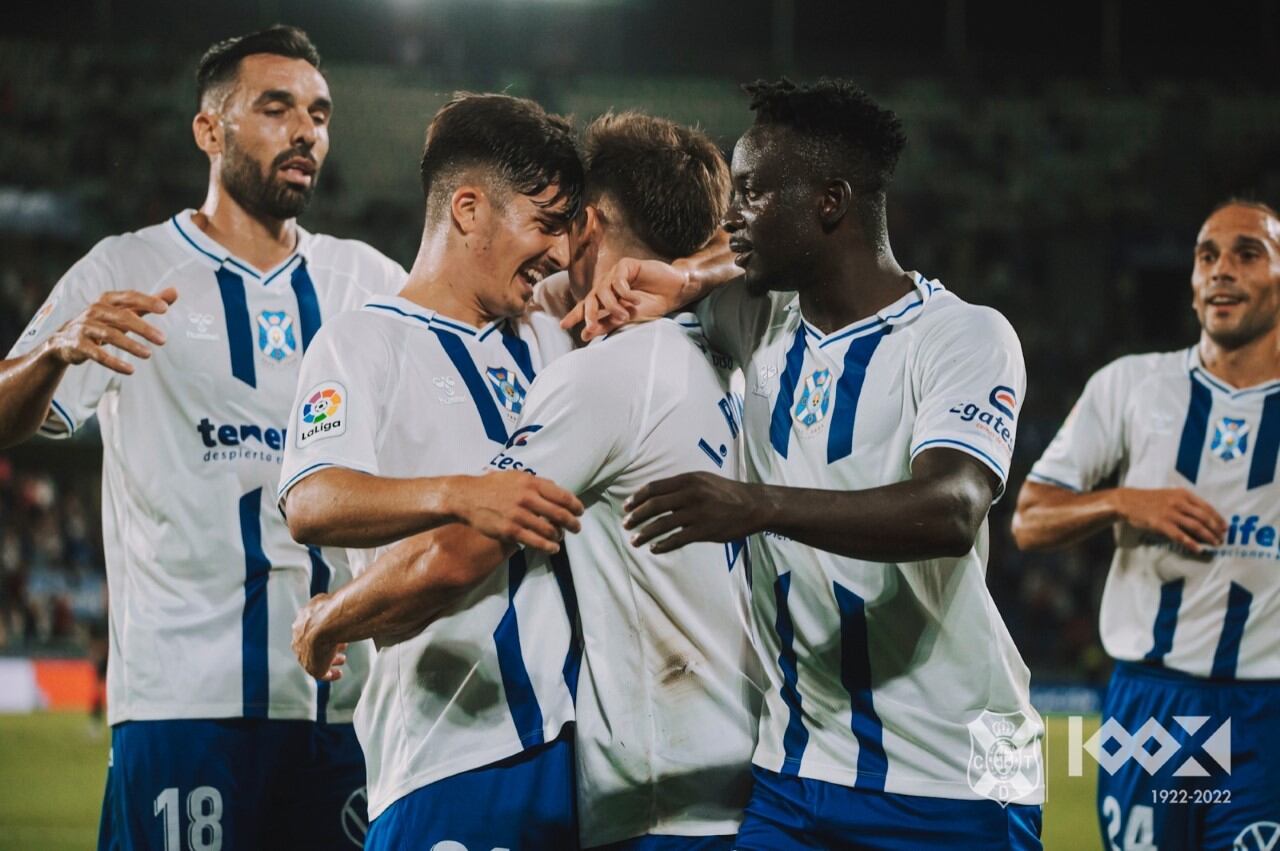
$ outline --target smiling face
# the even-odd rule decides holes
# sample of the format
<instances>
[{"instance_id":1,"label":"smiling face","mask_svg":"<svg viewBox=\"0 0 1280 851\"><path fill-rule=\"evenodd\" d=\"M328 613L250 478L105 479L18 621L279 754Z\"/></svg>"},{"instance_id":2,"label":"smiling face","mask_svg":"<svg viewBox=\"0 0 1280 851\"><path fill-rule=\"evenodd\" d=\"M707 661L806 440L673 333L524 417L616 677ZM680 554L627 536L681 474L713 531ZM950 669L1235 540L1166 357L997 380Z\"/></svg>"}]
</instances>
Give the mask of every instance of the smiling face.
<instances>
[{"instance_id":1,"label":"smiling face","mask_svg":"<svg viewBox=\"0 0 1280 851\"><path fill-rule=\"evenodd\" d=\"M1207 219L1198 235L1192 276L1193 306L1206 336L1225 349L1237 349L1275 331L1280 315L1280 221L1261 208L1233 203L1217 211Z\"/></svg>"},{"instance_id":2,"label":"smiling face","mask_svg":"<svg viewBox=\"0 0 1280 851\"><path fill-rule=\"evenodd\" d=\"M328 86L320 72L307 61L271 54L252 54L240 60L234 85L213 112L221 128L221 141L214 152L217 179L232 198L252 215L279 220L294 218L307 207L329 146L328 128L332 107Z\"/></svg>"},{"instance_id":3,"label":"smiling face","mask_svg":"<svg viewBox=\"0 0 1280 851\"><path fill-rule=\"evenodd\" d=\"M733 195L725 221L736 263L744 271L744 283L752 294L761 295L770 290L793 290L803 286L812 268L821 230L816 196L811 180L798 173L794 152L797 140L788 128L756 125L743 135L735 147L731 167Z\"/></svg>"},{"instance_id":4,"label":"smiling face","mask_svg":"<svg viewBox=\"0 0 1280 851\"><path fill-rule=\"evenodd\" d=\"M552 184L538 194L531 196L497 190L486 195L499 195L498 199L490 199L473 248L478 272L477 298L486 315L498 317L519 315L524 312L536 285L547 276L565 268L568 262L568 199L557 197L559 186Z\"/></svg>"}]
</instances>

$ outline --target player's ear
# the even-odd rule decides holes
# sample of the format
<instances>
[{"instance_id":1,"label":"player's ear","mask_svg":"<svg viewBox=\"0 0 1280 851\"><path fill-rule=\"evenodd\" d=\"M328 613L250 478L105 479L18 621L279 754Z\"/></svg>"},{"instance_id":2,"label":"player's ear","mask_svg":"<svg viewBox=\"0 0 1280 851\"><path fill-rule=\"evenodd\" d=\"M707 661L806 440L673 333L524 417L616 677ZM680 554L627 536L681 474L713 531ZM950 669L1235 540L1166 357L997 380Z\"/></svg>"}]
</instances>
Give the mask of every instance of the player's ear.
<instances>
[{"instance_id":1,"label":"player's ear","mask_svg":"<svg viewBox=\"0 0 1280 851\"><path fill-rule=\"evenodd\" d=\"M450 213L454 226L464 235L474 233L492 211L487 195L479 188L473 185L461 185L454 190L450 199Z\"/></svg>"},{"instance_id":2,"label":"player's ear","mask_svg":"<svg viewBox=\"0 0 1280 851\"><path fill-rule=\"evenodd\" d=\"M830 229L834 227L842 220L852 204L853 192L849 182L843 179L832 179L824 186L819 205L820 218L824 228Z\"/></svg>"},{"instance_id":3,"label":"player's ear","mask_svg":"<svg viewBox=\"0 0 1280 851\"><path fill-rule=\"evenodd\" d=\"M222 153L223 147L223 133L220 119L216 114L202 109L193 119L192 126L193 134L196 145L204 152L211 157Z\"/></svg>"}]
</instances>

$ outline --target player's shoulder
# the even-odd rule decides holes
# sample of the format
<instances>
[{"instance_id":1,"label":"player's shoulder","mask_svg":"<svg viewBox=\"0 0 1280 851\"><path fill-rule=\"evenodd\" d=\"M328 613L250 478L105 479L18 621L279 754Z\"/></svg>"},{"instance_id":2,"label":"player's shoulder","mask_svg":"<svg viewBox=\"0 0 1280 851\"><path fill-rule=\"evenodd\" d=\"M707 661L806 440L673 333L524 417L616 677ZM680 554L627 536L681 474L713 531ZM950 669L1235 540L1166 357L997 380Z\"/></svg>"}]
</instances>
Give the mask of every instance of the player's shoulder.
<instances>
[{"instance_id":1,"label":"player's shoulder","mask_svg":"<svg viewBox=\"0 0 1280 851\"><path fill-rule=\"evenodd\" d=\"M1000 311L990 306L968 302L950 290L939 288L931 293L918 319L912 324L921 338L946 348L958 346L998 346L1020 350L1020 341L1011 323Z\"/></svg>"},{"instance_id":2,"label":"player's shoulder","mask_svg":"<svg viewBox=\"0 0 1280 851\"><path fill-rule=\"evenodd\" d=\"M1187 373L1188 350L1183 349L1169 352L1136 353L1121 356L1111 361L1096 371L1089 383L1132 387L1152 381L1161 381L1171 379L1184 381Z\"/></svg>"},{"instance_id":3,"label":"player's shoulder","mask_svg":"<svg viewBox=\"0 0 1280 851\"><path fill-rule=\"evenodd\" d=\"M376 248L360 240L336 237L325 234L308 234L307 256L312 267L321 268L356 279L372 292L393 292L399 289L407 275L402 266Z\"/></svg>"}]
</instances>

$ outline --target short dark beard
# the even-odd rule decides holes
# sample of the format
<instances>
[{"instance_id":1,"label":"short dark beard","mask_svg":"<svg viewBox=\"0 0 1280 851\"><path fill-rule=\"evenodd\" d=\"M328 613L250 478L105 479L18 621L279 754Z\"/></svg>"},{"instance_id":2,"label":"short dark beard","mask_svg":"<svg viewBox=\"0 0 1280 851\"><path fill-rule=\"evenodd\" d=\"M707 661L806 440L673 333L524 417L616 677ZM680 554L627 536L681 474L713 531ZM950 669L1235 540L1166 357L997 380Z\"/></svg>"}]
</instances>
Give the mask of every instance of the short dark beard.
<instances>
[{"instance_id":1,"label":"short dark beard","mask_svg":"<svg viewBox=\"0 0 1280 851\"><path fill-rule=\"evenodd\" d=\"M295 150L284 151L275 158L264 175L256 162L237 145L233 133L228 129L225 138L226 143L221 172L222 183L229 195L251 215L282 221L295 218L305 211L315 188L318 171L314 175L311 184L305 188L292 185L276 177L278 166L290 159L308 154Z\"/></svg>"}]
</instances>

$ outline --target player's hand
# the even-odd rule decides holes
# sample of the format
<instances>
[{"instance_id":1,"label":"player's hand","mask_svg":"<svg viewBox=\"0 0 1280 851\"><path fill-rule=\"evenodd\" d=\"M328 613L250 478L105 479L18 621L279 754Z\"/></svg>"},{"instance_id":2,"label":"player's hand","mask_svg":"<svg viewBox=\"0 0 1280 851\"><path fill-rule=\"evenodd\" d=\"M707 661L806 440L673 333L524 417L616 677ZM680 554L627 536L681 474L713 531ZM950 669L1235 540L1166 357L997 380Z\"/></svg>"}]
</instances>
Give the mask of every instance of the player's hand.
<instances>
[{"instance_id":1,"label":"player's hand","mask_svg":"<svg viewBox=\"0 0 1280 851\"><path fill-rule=\"evenodd\" d=\"M134 371L132 365L111 353L107 347L113 347L140 358L150 358L151 349L128 334L134 334L155 345L164 345L165 333L141 318L149 314L164 314L177 298L177 290L171 287L153 295L131 290L106 292L78 316L64 324L46 343L47 350L61 363L73 365L92 360L118 373L129 375Z\"/></svg>"},{"instance_id":2,"label":"player's hand","mask_svg":"<svg viewBox=\"0 0 1280 851\"><path fill-rule=\"evenodd\" d=\"M342 678L341 666L346 662L347 644L324 639L320 627L323 621L324 612L330 598L328 594L319 594L312 598L298 613L292 625L292 647L302 667L312 676L321 681L331 682Z\"/></svg>"},{"instance_id":3,"label":"player's hand","mask_svg":"<svg viewBox=\"0 0 1280 851\"><path fill-rule=\"evenodd\" d=\"M580 529L579 517L585 509L577 497L548 479L518 471L498 471L479 476L458 477L454 498L461 521L483 534L501 541L519 544L552 554L558 553L565 529L576 534Z\"/></svg>"},{"instance_id":4,"label":"player's hand","mask_svg":"<svg viewBox=\"0 0 1280 851\"><path fill-rule=\"evenodd\" d=\"M582 337L584 341L609 333L631 322L661 318L687 302L690 283L689 273L660 260L623 258L606 274L597 280L592 289L561 321L562 328L570 329L584 322Z\"/></svg>"},{"instance_id":5,"label":"player's hand","mask_svg":"<svg viewBox=\"0 0 1280 851\"><path fill-rule=\"evenodd\" d=\"M1194 553L1200 553L1206 545L1211 547L1222 546L1227 529L1227 523L1211 505L1187 489L1181 488L1159 489L1118 488L1117 493L1119 513L1128 524L1138 529L1158 533Z\"/></svg>"},{"instance_id":6,"label":"player's hand","mask_svg":"<svg viewBox=\"0 0 1280 851\"><path fill-rule=\"evenodd\" d=\"M749 485L709 473L684 474L656 481L642 487L623 506L628 513L624 519L624 528L638 531L631 538L632 545L638 547L653 541L650 548L653 553L666 553L694 542L729 542L759 531L756 519L759 515L756 491Z\"/></svg>"}]
</instances>

